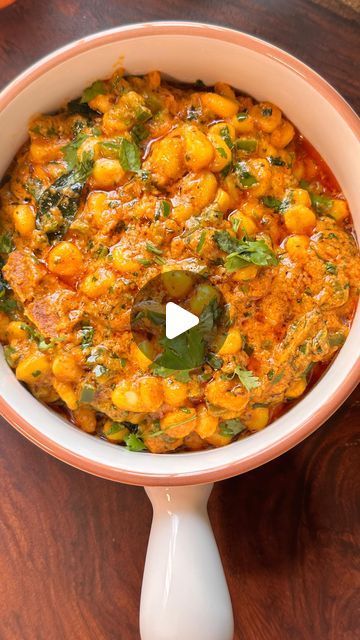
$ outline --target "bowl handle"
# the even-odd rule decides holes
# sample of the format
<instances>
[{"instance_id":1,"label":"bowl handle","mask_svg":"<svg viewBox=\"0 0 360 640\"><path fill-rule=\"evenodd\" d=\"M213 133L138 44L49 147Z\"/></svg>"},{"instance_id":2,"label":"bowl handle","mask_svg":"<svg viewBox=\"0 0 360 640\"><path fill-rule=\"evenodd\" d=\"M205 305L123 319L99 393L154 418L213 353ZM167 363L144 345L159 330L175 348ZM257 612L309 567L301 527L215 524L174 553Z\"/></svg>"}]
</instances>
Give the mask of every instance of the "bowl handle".
<instances>
[{"instance_id":1,"label":"bowl handle","mask_svg":"<svg viewBox=\"0 0 360 640\"><path fill-rule=\"evenodd\" d=\"M207 513L207 503L213 484L181 487L157 487L145 488L153 507L153 519L145 565L140 608L140 628L142 640L233 640L234 631L232 606L218 550Z\"/></svg>"}]
</instances>

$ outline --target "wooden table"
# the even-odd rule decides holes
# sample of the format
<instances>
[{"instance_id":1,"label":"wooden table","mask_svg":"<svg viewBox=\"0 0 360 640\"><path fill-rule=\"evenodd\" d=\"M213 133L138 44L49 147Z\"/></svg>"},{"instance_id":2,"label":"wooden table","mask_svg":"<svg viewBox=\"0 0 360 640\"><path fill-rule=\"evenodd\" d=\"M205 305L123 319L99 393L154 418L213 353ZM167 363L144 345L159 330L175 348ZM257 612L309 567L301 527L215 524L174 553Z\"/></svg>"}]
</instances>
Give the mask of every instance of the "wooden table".
<instances>
[{"instance_id":1,"label":"wooden table","mask_svg":"<svg viewBox=\"0 0 360 640\"><path fill-rule=\"evenodd\" d=\"M217 485L210 500L210 513L228 578L236 619L236 640L356 640L359 627L356 560L359 538L359 422L360 393L358 389L322 428L291 452L257 470ZM139 640L138 613L141 579L151 516L150 506L142 488L127 487L91 477L49 457L2 421L0 459L1 502L0 507L0 640ZM354 108L360 108L360 92L356 80L359 28L358 0L251 0L181 0L158 0L125 2L117 0L20 0L0 13L0 84L5 84L29 64L55 48L91 32L130 22L163 19L188 19L224 24L259 36L290 51L315 68L339 90Z\"/></svg>"}]
</instances>

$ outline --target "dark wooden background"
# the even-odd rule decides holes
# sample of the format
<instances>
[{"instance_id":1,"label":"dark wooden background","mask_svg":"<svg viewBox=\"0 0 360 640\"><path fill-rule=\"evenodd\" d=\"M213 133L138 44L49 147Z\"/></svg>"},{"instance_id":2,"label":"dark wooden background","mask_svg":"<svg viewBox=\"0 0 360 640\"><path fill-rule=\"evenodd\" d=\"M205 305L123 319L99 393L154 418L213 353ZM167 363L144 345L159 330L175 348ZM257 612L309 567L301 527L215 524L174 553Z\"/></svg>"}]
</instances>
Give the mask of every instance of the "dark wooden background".
<instances>
[{"instance_id":1,"label":"dark wooden background","mask_svg":"<svg viewBox=\"0 0 360 640\"><path fill-rule=\"evenodd\" d=\"M257 470L217 485L210 500L210 513L227 574L236 618L236 640L354 640L359 637L360 619L359 525L360 395L359 389L321 429L291 452ZM49 457L22 437L1 419L0 471L0 640L139 640L138 613L141 578L151 517L151 509L142 488L123 486L89 476ZM359 59L359 0L130 0L20 0L0 13L0 86L4 84L35 60L59 46L91 32L130 22L164 19L189 19L223 24L260 36L286 49L314 67L339 90L355 109L360 109L360 96L356 64Z\"/></svg>"}]
</instances>

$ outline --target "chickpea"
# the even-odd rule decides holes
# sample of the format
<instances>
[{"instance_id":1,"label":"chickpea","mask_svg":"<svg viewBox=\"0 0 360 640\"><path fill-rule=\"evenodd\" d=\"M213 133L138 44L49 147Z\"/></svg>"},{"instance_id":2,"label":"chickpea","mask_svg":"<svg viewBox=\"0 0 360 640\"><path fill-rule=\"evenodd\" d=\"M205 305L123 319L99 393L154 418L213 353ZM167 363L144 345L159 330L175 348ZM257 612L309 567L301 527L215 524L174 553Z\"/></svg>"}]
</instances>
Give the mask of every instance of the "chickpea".
<instances>
[{"instance_id":1,"label":"chickpea","mask_svg":"<svg viewBox=\"0 0 360 640\"><path fill-rule=\"evenodd\" d=\"M52 366L52 371L57 379L63 382L76 382L80 379L82 372L81 367L77 363L73 356L66 353L64 353L55 357Z\"/></svg>"},{"instance_id":2,"label":"chickpea","mask_svg":"<svg viewBox=\"0 0 360 640\"><path fill-rule=\"evenodd\" d=\"M35 228L35 212L33 207L28 204L16 206L13 212L14 225L16 230L20 235L25 237L31 235Z\"/></svg>"},{"instance_id":3,"label":"chickpea","mask_svg":"<svg viewBox=\"0 0 360 640\"><path fill-rule=\"evenodd\" d=\"M163 394L162 379L156 378L150 376L146 376L139 380L139 387L141 400L146 411L153 412L159 409L163 402Z\"/></svg>"},{"instance_id":4,"label":"chickpea","mask_svg":"<svg viewBox=\"0 0 360 640\"><path fill-rule=\"evenodd\" d=\"M164 402L174 407L178 407L184 405L187 398L187 385L181 382L175 380L171 378L166 378L163 380L163 384Z\"/></svg>"},{"instance_id":5,"label":"chickpea","mask_svg":"<svg viewBox=\"0 0 360 640\"><path fill-rule=\"evenodd\" d=\"M220 350L219 351L219 355L232 355L237 353L241 350L242 346L242 338L239 329L233 327L229 329L229 330L225 340Z\"/></svg>"},{"instance_id":6,"label":"chickpea","mask_svg":"<svg viewBox=\"0 0 360 640\"><path fill-rule=\"evenodd\" d=\"M212 144L215 153L214 158L209 167L211 171L216 172L220 172L226 166L230 163L232 159L232 155L231 151L228 146L224 140L219 134L209 133L209 139Z\"/></svg>"},{"instance_id":7,"label":"chickpea","mask_svg":"<svg viewBox=\"0 0 360 640\"><path fill-rule=\"evenodd\" d=\"M303 234L310 235L316 224L316 217L312 210L305 206L301 205L296 205L291 207L285 212L284 217L285 225L290 232L294 234Z\"/></svg>"},{"instance_id":8,"label":"chickpea","mask_svg":"<svg viewBox=\"0 0 360 640\"><path fill-rule=\"evenodd\" d=\"M170 296L178 299L183 298L187 295L193 286L193 280L191 276L185 271L181 271L167 270L162 275L162 281L166 290Z\"/></svg>"},{"instance_id":9,"label":"chickpea","mask_svg":"<svg viewBox=\"0 0 360 640\"><path fill-rule=\"evenodd\" d=\"M81 289L86 296L92 299L95 299L107 293L115 283L115 278L114 274L110 271L104 268L100 268L92 274L89 274L83 281L81 285Z\"/></svg>"},{"instance_id":10,"label":"chickpea","mask_svg":"<svg viewBox=\"0 0 360 640\"><path fill-rule=\"evenodd\" d=\"M213 159L214 155L214 149L211 143L208 139L205 134L200 131L196 126L189 126L185 128L184 136L185 140L185 164L188 170L196 172L207 167Z\"/></svg>"},{"instance_id":11,"label":"chickpea","mask_svg":"<svg viewBox=\"0 0 360 640\"><path fill-rule=\"evenodd\" d=\"M94 409L90 407L83 406L74 410L74 416L76 423L81 429L87 433L95 433L97 424L96 417L96 413Z\"/></svg>"},{"instance_id":12,"label":"chickpea","mask_svg":"<svg viewBox=\"0 0 360 640\"><path fill-rule=\"evenodd\" d=\"M129 252L125 250L125 252L120 246L116 246L111 253L112 257L112 264L117 271L124 273L131 273L138 272L140 268L140 263L130 257L129 256Z\"/></svg>"},{"instance_id":13,"label":"chickpea","mask_svg":"<svg viewBox=\"0 0 360 640\"><path fill-rule=\"evenodd\" d=\"M197 288L195 293L191 296L190 301L190 306L191 312L198 316L199 316L206 306L208 306L213 299L218 299L218 292L214 286L203 283L205 284L199 284Z\"/></svg>"},{"instance_id":14,"label":"chickpea","mask_svg":"<svg viewBox=\"0 0 360 640\"><path fill-rule=\"evenodd\" d=\"M250 114L255 121L259 128L266 133L270 133L274 131L280 124L282 116L280 109L271 103L269 102L262 102L255 105L250 109Z\"/></svg>"},{"instance_id":15,"label":"chickpea","mask_svg":"<svg viewBox=\"0 0 360 640\"><path fill-rule=\"evenodd\" d=\"M63 402L65 403L70 410L74 411L78 406L78 401L77 396L74 390L70 384L63 382L59 380L54 380L53 385L54 388Z\"/></svg>"},{"instance_id":16,"label":"chickpea","mask_svg":"<svg viewBox=\"0 0 360 640\"><path fill-rule=\"evenodd\" d=\"M41 378L50 372L50 364L47 357L44 354L34 353L21 360L16 369L16 376L18 380L25 382L29 384L33 384Z\"/></svg>"},{"instance_id":17,"label":"chickpea","mask_svg":"<svg viewBox=\"0 0 360 640\"><path fill-rule=\"evenodd\" d=\"M289 144L293 138L295 134L294 128L291 123L287 121L283 121L271 134L271 142L276 148L281 149L285 148Z\"/></svg>"},{"instance_id":18,"label":"chickpea","mask_svg":"<svg viewBox=\"0 0 360 640\"><path fill-rule=\"evenodd\" d=\"M225 118L233 116L238 112L239 106L237 102L233 100L215 93L200 93L200 98L203 108L204 108L212 112L216 115L222 118Z\"/></svg>"},{"instance_id":19,"label":"chickpea","mask_svg":"<svg viewBox=\"0 0 360 640\"><path fill-rule=\"evenodd\" d=\"M250 410L249 415L244 421L248 429L252 431L257 431L261 430L268 424L269 418L269 409L266 407L256 407Z\"/></svg>"},{"instance_id":20,"label":"chickpea","mask_svg":"<svg viewBox=\"0 0 360 640\"><path fill-rule=\"evenodd\" d=\"M125 172L118 160L105 158L101 158L95 161L92 173L93 184L96 188L103 189L112 189L121 183L125 175Z\"/></svg>"},{"instance_id":21,"label":"chickpea","mask_svg":"<svg viewBox=\"0 0 360 640\"><path fill-rule=\"evenodd\" d=\"M286 397L290 399L294 399L302 395L306 389L307 383L306 379L307 378L303 377L298 379L291 383L286 391Z\"/></svg>"},{"instance_id":22,"label":"chickpea","mask_svg":"<svg viewBox=\"0 0 360 640\"><path fill-rule=\"evenodd\" d=\"M286 250L289 254L291 258L297 259L301 259L305 258L307 254L307 250L309 246L309 240L308 236L304 235L294 235L290 236L286 242Z\"/></svg>"},{"instance_id":23,"label":"chickpea","mask_svg":"<svg viewBox=\"0 0 360 640\"><path fill-rule=\"evenodd\" d=\"M329 215L333 218L338 222L345 220L349 215L349 211L347 203L345 200L337 199L333 199L331 207L329 211L328 210Z\"/></svg>"},{"instance_id":24,"label":"chickpea","mask_svg":"<svg viewBox=\"0 0 360 640\"><path fill-rule=\"evenodd\" d=\"M196 431L201 438L205 439L213 435L217 428L219 423L218 417L212 416L208 411L205 405L199 405L197 412L197 420Z\"/></svg>"},{"instance_id":25,"label":"chickpea","mask_svg":"<svg viewBox=\"0 0 360 640\"><path fill-rule=\"evenodd\" d=\"M168 413L160 420L160 427L166 434L168 436L172 438L182 438L189 434L191 431L196 430L197 418L195 409L186 407L186 412L181 410L175 410Z\"/></svg>"},{"instance_id":26,"label":"chickpea","mask_svg":"<svg viewBox=\"0 0 360 640\"><path fill-rule=\"evenodd\" d=\"M55 245L48 255L48 268L53 273L60 276L71 277L79 274L82 269L83 263L83 255L73 242L63 241Z\"/></svg>"}]
</instances>

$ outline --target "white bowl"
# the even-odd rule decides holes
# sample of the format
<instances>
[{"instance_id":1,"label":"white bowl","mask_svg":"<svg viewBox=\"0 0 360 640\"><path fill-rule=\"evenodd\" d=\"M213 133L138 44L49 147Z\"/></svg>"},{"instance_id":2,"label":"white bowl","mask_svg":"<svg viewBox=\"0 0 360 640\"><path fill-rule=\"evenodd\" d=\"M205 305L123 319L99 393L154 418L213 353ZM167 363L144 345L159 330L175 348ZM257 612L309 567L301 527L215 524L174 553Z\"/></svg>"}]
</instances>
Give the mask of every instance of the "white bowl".
<instances>
[{"instance_id":1,"label":"white bowl","mask_svg":"<svg viewBox=\"0 0 360 640\"><path fill-rule=\"evenodd\" d=\"M129 73L136 74L158 69L175 79L192 82L200 78L207 84L222 80L260 100L268 100L277 104L320 153L336 176L349 203L356 229L360 231L360 177L359 120L337 92L312 70L285 52L256 38L224 28L199 24L166 22L125 26L84 38L51 54L26 71L7 87L0 96L0 129L2 133L1 176L26 137L28 119L36 113L55 110L66 101L75 97L95 79L108 77L120 62ZM279 455L307 436L334 412L359 381L360 314L358 310L350 333L339 354L322 378L301 402L263 431L244 440L216 450L166 455L134 453L83 433L34 399L17 380L0 353L0 411L10 423L35 443L55 456L79 468L106 478L134 484L166 486L207 483L246 471ZM203 603L200 580L196 593L207 613L197 618L202 632L197 635L192 627L174 626L176 602L186 605L188 595L181 600L178 590L169 587L164 597L163 626L153 628L148 621L152 604L147 595L143 599L143 638L161 640L183 637L187 640L225 640L231 636L229 605L223 583L211 594L207 593ZM169 563L164 563L163 574L169 585L184 577L181 566L190 569L184 553L177 578L169 569ZM174 545L174 530L171 542L166 531L162 540L171 556ZM222 617L213 612L215 597L224 604ZM167 492L166 504L180 494L184 512L183 494ZM210 567L206 552L203 559L206 583ZM153 562L149 560L146 571L147 583ZM209 536L208 543L200 547L209 550L213 543ZM157 598L166 592L153 589ZM158 529L151 538L161 540ZM206 530L206 519L203 511L201 518ZM193 538L188 530L190 544Z\"/></svg>"}]
</instances>

